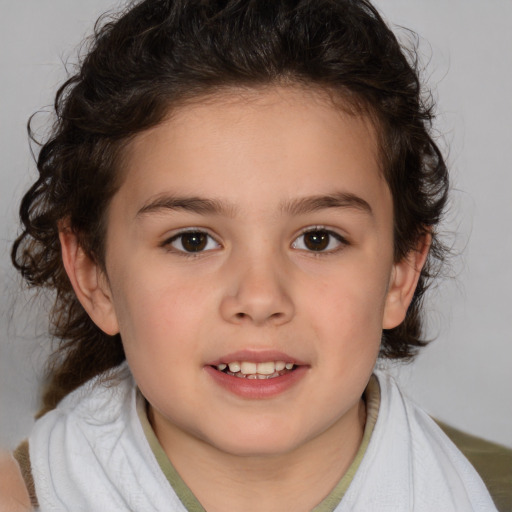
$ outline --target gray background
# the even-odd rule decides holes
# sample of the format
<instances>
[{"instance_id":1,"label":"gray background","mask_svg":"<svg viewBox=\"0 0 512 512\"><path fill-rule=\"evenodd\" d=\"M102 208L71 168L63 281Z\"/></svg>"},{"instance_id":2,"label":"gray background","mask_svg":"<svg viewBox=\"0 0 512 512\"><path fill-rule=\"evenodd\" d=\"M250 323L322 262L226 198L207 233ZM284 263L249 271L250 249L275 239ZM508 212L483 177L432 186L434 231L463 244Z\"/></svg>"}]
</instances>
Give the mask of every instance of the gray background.
<instances>
[{"instance_id":1,"label":"gray background","mask_svg":"<svg viewBox=\"0 0 512 512\"><path fill-rule=\"evenodd\" d=\"M452 277L445 279L429 298L429 335L438 339L411 365L390 367L399 377L404 389L430 413L466 431L512 446L512 386L511 382L512 344L511 325L512 307L512 200L512 98L512 3L508 0L377 0L376 5L395 26L403 25L419 33L424 75L438 100L438 117L435 130L440 134L439 144L447 151L454 187L450 214L444 230L458 255L451 266ZM30 158L25 125L30 114L52 103L54 91L65 77L64 62L72 62L82 37L89 33L98 14L116 5L111 0L0 0L0 148L2 159L0 170L0 447L11 448L28 433L37 404L37 379L47 351L46 312L30 295L20 293L20 282L9 264L10 244L16 234L17 210L19 199L34 175L34 166ZM46 117L40 114L36 124L43 135ZM407 32L398 28L401 37L408 37Z\"/></svg>"}]
</instances>

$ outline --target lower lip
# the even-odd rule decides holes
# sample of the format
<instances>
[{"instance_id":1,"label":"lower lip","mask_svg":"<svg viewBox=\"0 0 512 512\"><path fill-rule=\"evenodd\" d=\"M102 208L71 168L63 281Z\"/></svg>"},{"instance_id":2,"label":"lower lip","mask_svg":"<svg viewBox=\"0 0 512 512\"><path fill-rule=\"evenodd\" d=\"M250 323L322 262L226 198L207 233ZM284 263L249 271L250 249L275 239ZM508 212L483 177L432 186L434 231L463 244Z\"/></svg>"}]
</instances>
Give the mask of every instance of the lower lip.
<instances>
[{"instance_id":1,"label":"lower lip","mask_svg":"<svg viewBox=\"0 0 512 512\"><path fill-rule=\"evenodd\" d=\"M306 374L307 366L297 366L294 370L277 377L269 379L250 379L237 377L229 375L218 370L211 366L206 366L205 370L217 384L237 396L248 399L265 399L275 397L285 392L298 383Z\"/></svg>"}]
</instances>

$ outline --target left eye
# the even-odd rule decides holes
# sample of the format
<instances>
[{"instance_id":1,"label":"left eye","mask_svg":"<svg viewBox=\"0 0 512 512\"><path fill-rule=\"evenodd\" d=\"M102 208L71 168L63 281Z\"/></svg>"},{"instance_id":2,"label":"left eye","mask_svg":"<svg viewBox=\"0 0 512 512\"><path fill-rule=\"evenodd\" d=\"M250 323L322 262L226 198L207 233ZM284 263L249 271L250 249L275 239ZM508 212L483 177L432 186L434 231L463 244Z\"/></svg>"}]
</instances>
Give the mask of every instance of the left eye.
<instances>
[{"instance_id":1,"label":"left eye","mask_svg":"<svg viewBox=\"0 0 512 512\"><path fill-rule=\"evenodd\" d=\"M220 247L219 243L212 238L208 233L201 231L186 231L188 232L183 232L176 235L166 242L166 245L170 245L174 249L181 252L190 253L197 253L216 249Z\"/></svg>"},{"instance_id":2,"label":"left eye","mask_svg":"<svg viewBox=\"0 0 512 512\"><path fill-rule=\"evenodd\" d=\"M306 231L294 240L292 244L292 248L301 250L317 252L328 252L333 251L345 244L343 237L331 231L324 229L313 229L315 230Z\"/></svg>"}]
</instances>

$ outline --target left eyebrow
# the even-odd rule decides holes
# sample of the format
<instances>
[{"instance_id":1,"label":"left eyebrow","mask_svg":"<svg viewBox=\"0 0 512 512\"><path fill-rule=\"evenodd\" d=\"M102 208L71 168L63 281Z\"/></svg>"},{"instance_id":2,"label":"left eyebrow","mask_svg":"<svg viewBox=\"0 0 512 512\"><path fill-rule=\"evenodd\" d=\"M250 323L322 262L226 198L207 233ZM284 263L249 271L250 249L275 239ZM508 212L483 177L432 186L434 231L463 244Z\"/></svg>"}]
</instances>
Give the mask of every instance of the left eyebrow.
<instances>
[{"instance_id":1,"label":"left eyebrow","mask_svg":"<svg viewBox=\"0 0 512 512\"><path fill-rule=\"evenodd\" d=\"M298 215L305 214L324 209L335 208L341 208L354 209L366 214L373 216L372 208L368 202L355 194L348 192L338 192L331 194L310 196L289 201L282 204L281 208L283 212L292 215Z\"/></svg>"}]
</instances>

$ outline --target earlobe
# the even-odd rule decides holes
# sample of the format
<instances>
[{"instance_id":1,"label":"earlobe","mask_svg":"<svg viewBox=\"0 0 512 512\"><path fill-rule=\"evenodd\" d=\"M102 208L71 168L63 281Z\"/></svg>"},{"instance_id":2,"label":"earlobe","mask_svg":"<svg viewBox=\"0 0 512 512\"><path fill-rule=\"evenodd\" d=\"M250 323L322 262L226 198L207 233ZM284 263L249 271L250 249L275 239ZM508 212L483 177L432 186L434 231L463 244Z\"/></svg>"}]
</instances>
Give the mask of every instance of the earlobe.
<instances>
[{"instance_id":1,"label":"earlobe","mask_svg":"<svg viewBox=\"0 0 512 512\"><path fill-rule=\"evenodd\" d=\"M383 319L383 329L391 329L398 326L405 318L409 306L413 298L421 271L425 263L431 243L431 235L425 235L420 241L416 249L411 251L400 261L394 264L393 267L385 304Z\"/></svg>"},{"instance_id":2,"label":"earlobe","mask_svg":"<svg viewBox=\"0 0 512 512\"><path fill-rule=\"evenodd\" d=\"M78 242L77 236L69 227L59 226L59 237L61 245L62 258L65 269L76 295L80 302L95 324L108 335L116 335L119 331L117 319L113 305L112 297L107 278L97 263L92 260L85 252Z\"/></svg>"}]
</instances>

